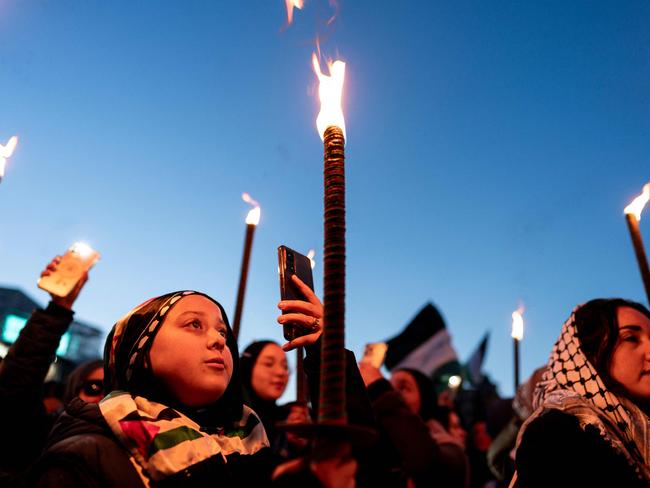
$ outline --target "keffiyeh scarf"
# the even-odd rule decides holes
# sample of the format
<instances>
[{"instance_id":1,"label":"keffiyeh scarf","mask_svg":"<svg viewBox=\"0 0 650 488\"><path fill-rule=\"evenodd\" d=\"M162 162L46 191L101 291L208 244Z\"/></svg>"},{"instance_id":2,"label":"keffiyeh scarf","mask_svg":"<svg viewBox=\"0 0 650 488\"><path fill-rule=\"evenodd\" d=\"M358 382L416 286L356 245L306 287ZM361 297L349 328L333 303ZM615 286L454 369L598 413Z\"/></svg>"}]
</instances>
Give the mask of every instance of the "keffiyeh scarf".
<instances>
[{"instance_id":1,"label":"keffiyeh scarf","mask_svg":"<svg viewBox=\"0 0 650 488\"><path fill-rule=\"evenodd\" d=\"M102 400L99 406L101 412L110 428L121 444L128 450L146 487L150 480L159 481L216 455L220 462L228 463L227 456L234 453L250 455L269 445L264 429L259 419L251 409L245 406L241 420L215 434L208 434L202 431L199 425L183 414L164 405L120 391L115 391Z\"/></svg>"},{"instance_id":2,"label":"keffiyeh scarf","mask_svg":"<svg viewBox=\"0 0 650 488\"><path fill-rule=\"evenodd\" d=\"M576 416L582 429L588 426L595 427L603 439L615 450L624 456L640 478L650 482L650 420L639 408L626 398L617 396L607 388L593 366L582 351L575 323L575 309L570 317L565 323L552 351L547 368L535 391L533 402L534 411L519 431L518 446L526 427L535 419L551 408Z\"/></svg>"}]
</instances>

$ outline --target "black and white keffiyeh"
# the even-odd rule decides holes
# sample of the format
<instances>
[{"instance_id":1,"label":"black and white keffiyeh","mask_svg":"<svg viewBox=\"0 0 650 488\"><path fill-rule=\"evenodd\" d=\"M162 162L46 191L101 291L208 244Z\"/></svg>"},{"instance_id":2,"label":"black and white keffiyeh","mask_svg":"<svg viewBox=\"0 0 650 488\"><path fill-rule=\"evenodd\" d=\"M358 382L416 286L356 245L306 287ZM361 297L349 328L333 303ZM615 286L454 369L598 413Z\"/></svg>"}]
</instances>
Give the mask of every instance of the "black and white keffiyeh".
<instances>
[{"instance_id":1,"label":"black and white keffiyeh","mask_svg":"<svg viewBox=\"0 0 650 488\"><path fill-rule=\"evenodd\" d=\"M575 416L583 429L589 425L596 427L605 441L624 456L636 471L640 478L650 481L650 420L636 405L626 398L615 394L606 387L594 366L590 363L582 350L575 322L575 313L581 307L577 307L563 326L560 336L553 348L547 368L535 391L533 402L534 412L523 425L519 435L518 445L528 424L548 410L555 409Z\"/></svg>"}]
</instances>

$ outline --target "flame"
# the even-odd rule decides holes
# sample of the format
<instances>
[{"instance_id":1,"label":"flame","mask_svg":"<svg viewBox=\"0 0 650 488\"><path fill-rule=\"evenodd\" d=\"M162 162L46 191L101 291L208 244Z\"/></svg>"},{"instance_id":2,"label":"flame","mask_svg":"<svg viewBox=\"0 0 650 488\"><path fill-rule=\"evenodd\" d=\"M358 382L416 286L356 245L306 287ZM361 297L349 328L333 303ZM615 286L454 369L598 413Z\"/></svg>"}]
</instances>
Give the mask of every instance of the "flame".
<instances>
[{"instance_id":1,"label":"flame","mask_svg":"<svg viewBox=\"0 0 650 488\"><path fill-rule=\"evenodd\" d=\"M287 23L289 26L292 22L293 18L293 10L294 8L301 9L304 5L304 1L302 0L285 0L285 2L287 13Z\"/></svg>"},{"instance_id":2,"label":"flame","mask_svg":"<svg viewBox=\"0 0 650 488\"><path fill-rule=\"evenodd\" d=\"M327 62L330 76L322 73L317 55L314 53L312 57L312 62L314 70L319 80L319 98L321 103L321 107L316 122L318 131L321 139L324 139L324 134L326 129L331 126L339 127L342 130L345 138L345 122L342 107L342 96L345 73L345 63L339 60L332 62Z\"/></svg>"},{"instance_id":3,"label":"flame","mask_svg":"<svg viewBox=\"0 0 650 488\"><path fill-rule=\"evenodd\" d=\"M261 209L258 202L251 197L248 193L244 192L242 195L242 199L247 203L254 207L254 208L249 211L246 218L246 225L253 225L257 226L259 223L261 215Z\"/></svg>"},{"instance_id":4,"label":"flame","mask_svg":"<svg viewBox=\"0 0 650 488\"><path fill-rule=\"evenodd\" d=\"M315 267L316 263L314 259L315 255L316 254L314 249L310 249L308 252L307 256L310 261L311 267L313 270Z\"/></svg>"},{"instance_id":5,"label":"flame","mask_svg":"<svg viewBox=\"0 0 650 488\"><path fill-rule=\"evenodd\" d=\"M259 223L261 214L261 210L260 207L255 207L248 212L246 220L246 224L251 225L257 226Z\"/></svg>"},{"instance_id":6,"label":"flame","mask_svg":"<svg viewBox=\"0 0 650 488\"><path fill-rule=\"evenodd\" d=\"M637 221L640 221L642 212L645 206L650 200L650 183L647 183L643 188L642 193L633 200L624 210L624 214L632 214L636 216Z\"/></svg>"},{"instance_id":7,"label":"flame","mask_svg":"<svg viewBox=\"0 0 650 488\"><path fill-rule=\"evenodd\" d=\"M4 177L5 169L7 160L13 153L17 145L18 141L18 136L12 136L9 140L6 145L0 144L0 178Z\"/></svg>"},{"instance_id":8,"label":"flame","mask_svg":"<svg viewBox=\"0 0 650 488\"><path fill-rule=\"evenodd\" d=\"M524 331L523 311L525 310L521 307L512 313L512 328L511 337L519 341L523 339Z\"/></svg>"}]
</instances>

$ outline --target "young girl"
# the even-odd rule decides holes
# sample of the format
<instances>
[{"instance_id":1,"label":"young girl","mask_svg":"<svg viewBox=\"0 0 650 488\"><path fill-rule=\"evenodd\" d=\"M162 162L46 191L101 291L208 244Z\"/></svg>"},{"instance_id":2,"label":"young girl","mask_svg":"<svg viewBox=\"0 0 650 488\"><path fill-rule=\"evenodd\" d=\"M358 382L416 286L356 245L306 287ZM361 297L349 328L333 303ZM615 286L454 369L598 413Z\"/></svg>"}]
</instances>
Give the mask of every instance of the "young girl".
<instances>
[{"instance_id":1,"label":"young girl","mask_svg":"<svg viewBox=\"0 0 650 488\"><path fill-rule=\"evenodd\" d=\"M46 452L32 473L32 483L37 486L116 486L124 487L192 485L257 486L268 484L272 468L266 433L257 415L242 402L237 345L222 306L207 295L193 291L179 291L152 299L137 307L116 323L107 339L105 349L105 385L110 394L99 404L90 404L77 399L71 403L52 432Z\"/></svg>"}]
</instances>

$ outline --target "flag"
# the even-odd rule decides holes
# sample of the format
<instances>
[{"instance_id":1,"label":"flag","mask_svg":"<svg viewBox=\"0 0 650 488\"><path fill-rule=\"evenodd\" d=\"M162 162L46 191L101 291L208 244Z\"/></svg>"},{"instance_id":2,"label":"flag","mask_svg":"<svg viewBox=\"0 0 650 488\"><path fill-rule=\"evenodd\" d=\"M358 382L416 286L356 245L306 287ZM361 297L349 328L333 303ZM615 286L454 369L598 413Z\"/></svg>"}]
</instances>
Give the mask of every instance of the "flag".
<instances>
[{"instance_id":1,"label":"flag","mask_svg":"<svg viewBox=\"0 0 650 488\"><path fill-rule=\"evenodd\" d=\"M477 386L482 382L484 376L482 370L482 366L486 355L489 338L489 332L486 332L480 343L468 359L465 365L466 376L467 376L472 385Z\"/></svg>"},{"instance_id":2,"label":"flag","mask_svg":"<svg viewBox=\"0 0 650 488\"><path fill-rule=\"evenodd\" d=\"M386 341L388 346L384 365L390 370L405 368L411 368L420 371L434 380L444 372L445 378L438 378L443 382L447 381L449 376L461 373L456 354L451 342L451 338L441 314L433 304L427 303L410 322L400 334Z\"/></svg>"}]
</instances>

